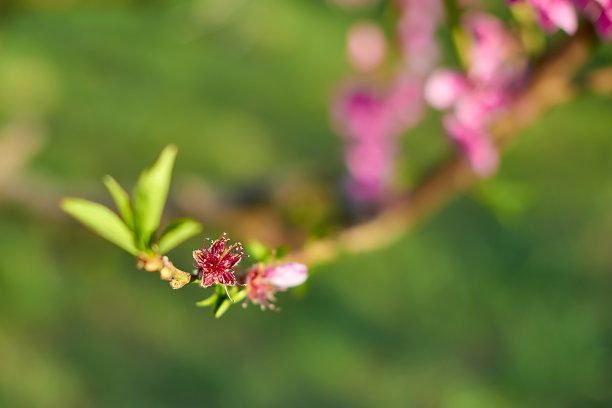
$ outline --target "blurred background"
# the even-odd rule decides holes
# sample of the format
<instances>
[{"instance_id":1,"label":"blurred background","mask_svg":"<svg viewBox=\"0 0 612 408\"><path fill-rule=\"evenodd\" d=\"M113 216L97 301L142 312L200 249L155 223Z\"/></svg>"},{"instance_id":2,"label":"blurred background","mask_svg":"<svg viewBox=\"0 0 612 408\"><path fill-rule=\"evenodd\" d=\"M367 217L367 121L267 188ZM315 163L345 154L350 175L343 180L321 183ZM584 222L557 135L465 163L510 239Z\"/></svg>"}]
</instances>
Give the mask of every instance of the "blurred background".
<instances>
[{"instance_id":1,"label":"blurred background","mask_svg":"<svg viewBox=\"0 0 612 408\"><path fill-rule=\"evenodd\" d=\"M176 292L155 276L136 269L134 259L59 212L58 201L62 196L77 195L111 205L100 179L107 172L131 189L141 169L151 164L164 146L172 142L180 148L168 205L168 216L192 216L204 223L206 237L227 231L232 238L274 243L289 230L299 237L326 233L342 218L340 186L345 175L341 140L330 127L329 101L339 81L351 71L345 57L346 31L359 18L385 19L375 7L350 12L330 2L310 0L199 0L153 1L1 0L0 29L0 407L156 407L173 406L336 407L612 407L612 97L585 88L568 103L549 112L523 134L503 158L498 175L475 186L400 241L371 253L342 256L332 263L316 266L305 290L279 296L280 313L234 307L219 321L193 303L208 295L194 285ZM401 183L412 184L452 150L443 136L440 114L429 110L420 124L402 137L397 169ZM202 243L200 236L170 253L178 267L189 268L191 251ZM599 45L587 69L602 67L612 62L612 45ZM502 0L486 3L505 19Z\"/></svg>"}]
</instances>

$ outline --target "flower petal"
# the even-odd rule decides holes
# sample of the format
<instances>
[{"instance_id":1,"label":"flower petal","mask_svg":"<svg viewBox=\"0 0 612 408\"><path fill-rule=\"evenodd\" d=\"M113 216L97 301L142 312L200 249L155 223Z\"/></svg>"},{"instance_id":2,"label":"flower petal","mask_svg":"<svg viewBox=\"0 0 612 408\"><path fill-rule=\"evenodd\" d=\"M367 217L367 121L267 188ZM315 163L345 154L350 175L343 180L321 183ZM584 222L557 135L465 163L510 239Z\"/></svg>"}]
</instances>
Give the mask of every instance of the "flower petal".
<instances>
[{"instance_id":1,"label":"flower petal","mask_svg":"<svg viewBox=\"0 0 612 408\"><path fill-rule=\"evenodd\" d=\"M297 286L305 282L307 278L307 268L305 265L298 263L288 263L275 267L269 268L264 271L264 276L267 281L276 286L282 288L287 288Z\"/></svg>"}]
</instances>

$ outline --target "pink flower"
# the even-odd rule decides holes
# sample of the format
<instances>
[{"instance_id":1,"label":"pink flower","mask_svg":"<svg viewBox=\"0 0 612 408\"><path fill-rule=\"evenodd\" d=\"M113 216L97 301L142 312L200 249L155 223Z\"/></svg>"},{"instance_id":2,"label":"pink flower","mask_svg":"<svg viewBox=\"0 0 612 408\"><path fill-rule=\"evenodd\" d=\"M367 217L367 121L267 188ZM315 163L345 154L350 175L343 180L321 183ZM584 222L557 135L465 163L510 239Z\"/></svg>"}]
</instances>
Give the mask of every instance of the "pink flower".
<instances>
[{"instance_id":1,"label":"pink flower","mask_svg":"<svg viewBox=\"0 0 612 408\"><path fill-rule=\"evenodd\" d=\"M455 113L458 119L465 123L471 124L471 126L486 126L495 113L506 107L511 98L509 89L486 85L480 86L476 85L471 89L460 97L455 105Z\"/></svg>"},{"instance_id":2,"label":"pink flower","mask_svg":"<svg viewBox=\"0 0 612 408\"><path fill-rule=\"evenodd\" d=\"M300 285L306 281L307 277L307 267L299 263L288 263L273 267L267 267L266 269L262 263L258 263L251 268L246 278L247 293L247 300L251 300L254 304L259 304L262 310L267 308L272 309L276 309L272 302L276 300L274 295L278 291L284 291L292 287ZM246 300L244 305L246 307Z\"/></svg>"},{"instance_id":3,"label":"pink flower","mask_svg":"<svg viewBox=\"0 0 612 408\"><path fill-rule=\"evenodd\" d=\"M443 18L443 8L440 0L399 0L401 14L397 29L401 48L410 72L419 75L426 75L435 64L439 57L439 48L435 36L436 31Z\"/></svg>"},{"instance_id":4,"label":"pink flower","mask_svg":"<svg viewBox=\"0 0 612 408\"><path fill-rule=\"evenodd\" d=\"M207 287L216 284L221 284L225 286L233 286L237 284L234 274L234 268L240 261L245 256L242 244L238 242L231 245L227 245L229 241L225 232L221 239L215 240L207 249L206 244L206 239L203 243L204 249L193 250L194 265L198 270L201 276L201 287Z\"/></svg>"},{"instance_id":5,"label":"pink flower","mask_svg":"<svg viewBox=\"0 0 612 408\"><path fill-rule=\"evenodd\" d=\"M494 144L488 132L488 126L494 116L508 105L511 100L515 89L520 86L522 59L514 41L501 22L495 18L481 13L466 15L463 21L464 26L473 38L469 54L469 66L466 74L442 68L434 73L425 84L425 97L429 104L438 109L452 109L453 113L445 117L444 126L447 133L467 158L476 174L483 176L488 176L495 172L498 166L499 158Z\"/></svg>"},{"instance_id":6,"label":"pink flower","mask_svg":"<svg viewBox=\"0 0 612 408\"><path fill-rule=\"evenodd\" d=\"M441 68L433 72L425 84L424 95L426 101L433 107L440 110L447 109L453 106L459 99L463 95L468 91L471 85L466 77L463 73L445 68Z\"/></svg>"},{"instance_id":7,"label":"pink flower","mask_svg":"<svg viewBox=\"0 0 612 408\"><path fill-rule=\"evenodd\" d=\"M264 272L264 277L273 285L282 290L300 285L306 281L307 277L307 267L303 264L291 262L279 266L267 268Z\"/></svg>"},{"instance_id":8,"label":"pink flower","mask_svg":"<svg viewBox=\"0 0 612 408\"><path fill-rule=\"evenodd\" d=\"M493 174L497 169L499 162L499 155L489 135L484 132L482 128L478 127L471 127L463 123L454 116L450 115L445 117L443 123L446 130L450 136L464 152L475 173L483 177Z\"/></svg>"},{"instance_id":9,"label":"pink flower","mask_svg":"<svg viewBox=\"0 0 612 408\"><path fill-rule=\"evenodd\" d=\"M395 130L399 133L407 130L415 126L422 118L424 111L423 88L423 80L413 75L401 74L394 81L386 99L386 106L395 121Z\"/></svg>"},{"instance_id":10,"label":"pink flower","mask_svg":"<svg viewBox=\"0 0 612 408\"><path fill-rule=\"evenodd\" d=\"M352 197L359 201L376 201L384 195L393 160L395 145L396 124L393 111L389 109L386 96L376 94L372 91L364 88L356 87L341 93L334 110L334 119L338 129L345 139L345 157L350 177L348 190Z\"/></svg>"},{"instance_id":11,"label":"pink flower","mask_svg":"<svg viewBox=\"0 0 612 408\"><path fill-rule=\"evenodd\" d=\"M380 141L365 141L361 143L352 144L347 146L345 152L347 166L351 178L348 184L348 189L353 198L359 201L376 201L384 195L386 188L387 180L390 174L394 157L394 150L395 146L389 141L382 140Z\"/></svg>"},{"instance_id":12,"label":"pink flower","mask_svg":"<svg viewBox=\"0 0 612 408\"><path fill-rule=\"evenodd\" d=\"M385 139L387 135L391 133L393 126L392 116L388 110L386 104L386 98L382 95L364 87L359 87L349 86L347 89L340 93L334 108L334 120L341 134L349 140L359 141L368 140L378 140Z\"/></svg>"},{"instance_id":13,"label":"pink flower","mask_svg":"<svg viewBox=\"0 0 612 408\"><path fill-rule=\"evenodd\" d=\"M506 67L511 66L510 62L512 54L514 53L514 40L508 32L502 22L495 17L482 13L469 13L463 18L462 25L471 35L473 42L468 55L469 65L468 74L473 80L490 82L496 80L502 79Z\"/></svg>"},{"instance_id":14,"label":"pink flower","mask_svg":"<svg viewBox=\"0 0 612 408\"><path fill-rule=\"evenodd\" d=\"M348 33L347 44L347 51L348 59L352 67L357 71L366 73L374 71L381 65L385 58L387 46L384 34L377 24L366 22L362 22L353 26Z\"/></svg>"},{"instance_id":15,"label":"pink flower","mask_svg":"<svg viewBox=\"0 0 612 408\"><path fill-rule=\"evenodd\" d=\"M387 91L378 91L362 86L350 86L340 93L333 110L333 118L339 133L345 138L345 158L350 177L348 183L348 192L355 201L375 203L384 197L391 175L397 149L397 137L403 131L415 125L421 117L423 112L422 86L421 81L411 76L401 74Z\"/></svg>"}]
</instances>

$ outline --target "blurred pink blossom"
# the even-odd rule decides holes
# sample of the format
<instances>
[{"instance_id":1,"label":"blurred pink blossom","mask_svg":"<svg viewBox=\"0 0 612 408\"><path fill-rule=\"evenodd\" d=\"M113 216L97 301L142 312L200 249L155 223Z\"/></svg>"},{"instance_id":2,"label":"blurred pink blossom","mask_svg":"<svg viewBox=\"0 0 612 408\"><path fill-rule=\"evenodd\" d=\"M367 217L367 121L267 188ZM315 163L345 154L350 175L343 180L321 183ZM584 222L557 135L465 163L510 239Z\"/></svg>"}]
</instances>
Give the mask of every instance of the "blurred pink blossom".
<instances>
[{"instance_id":1,"label":"blurred pink blossom","mask_svg":"<svg viewBox=\"0 0 612 408\"><path fill-rule=\"evenodd\" d=\"M449 69L442 68L433 72L425 84L424 95L426 101L433 107L440 110L447 109L454 105L459 99L467 91L470 86L468 79L463 73Z\"/></svg>"},{"instance_id":2,"label":"blurred pink blossom","mask_svg":"<svg viewBox=\"0 0 612 408\"><path fill-rule=\"evenodd\" d=\"M414 126L421 118L423 111L423 103L421 87L421 81L406 75L401 75L391 85L389 89L376 91L369 87L357 85L349 85L340 92L336 100L333 112L333 117L337 130L345 138L345 159L349 173L348 190L353 199L364 202L374 202L382 200L387 192L397 149L397 139L400 133Z\"/></svg>"},{"instance_id":3,"label":"blurred pink blossom","mask_svg":"<svg viewBox=\"0 0 612 408\"><path fill-rule=\"evenodd\" d=\"M532 5L537 12L540 22L541 27L548 32L553 32L558 28L559 28L571 35L576 32L578 24L576 13L571 0L524 0ZM517 2L517 0L507 0L511 3Z\"/></svg>"},{"instance_id":4,"label":"blurred pink blossom","mask_svg":"<svg viewBox=\"0 0 612 408\"><path fill-rule=\"evenodd\" d=\"M397 132L400 133L414 127L422 118L424 111L423 88L423 80L412 75L403 73L397 76L392 84L391 89L387 97L387 108L393 116Z\"/></svg>"},{"instance_id":5,"label":"blurred pink blossom","mask_svg":"<svg viewBox=\"0 0 612 408\"><path fill-rule=\"evenodd\" d=\"M368 22L361 22L353 26L349 31L347 39L347 54L349 62L355 71L366 73L376 70L383 62L386 55L387 46L385 37L383 32L378 25Z\"/></svg>"},{"instance_id":6,"label":"blurred pink blossom","mask_svg":"<svg viewBox=\"0 0 612 408\"><path fill-rule=\"evenodd\" d=\"M332 111L333 120L337 130L345 139L345 159L349 175L347 186L350 196L356 201L364 203L380 203L388 193L400 134L416 125L422 117L424 109L423 90L424 77L436 63L439 53L437 42L435 37L436 31L443 18L442 0L398 0L400 16L397 28L399 46L403 57L400 65L393 76L383 82L374 77L343 87L334 100ZM386 40L381 29L370 23L360 23L351 29L348 36L347 55L353 69L360 74L372 74L383 64L386 54Z\"/></svg>"},{"instance_id":7,"label":"blurred pink blossom","mask_svg":"<svg viewBox=\"0 0 612 408\"><path fill-rule=\"evenodd\" d=\"M489 82L497 80L503 80L504 71L507 64L510 62L513 51L514 40L501 21L490 15L483 13L467 13L462 20L462 25L467 32L471 35L473 43L468 54L468 61L469 65L468 74L473 80Z\"/></svg>"},{"instance_id":8,"label":"blurred pink blossom","mask_svg":"<svg viewBox=\"0 0 612 408\"><path fill-rule=\"evenodd\" d=\"M428 74L438 60L440 52L436 37L436 31L444 16L442 4L440 0L399 0L400 12L400 17L397 28L400 45L405 59L405 63L410 72L419 75L424 75Z\"/></svg>"},{"instance_id":9,"label":"blurred pink blossom","mask_svg":"<svg viewBox=\"0 0 612 408\"><path fill-rule=\"evenodd\" d=\"M499 160L494 144L488 132L488 127L492 117L505 108L512 99L514 91L519 87L524 64L516 42L497 18L481 13L472 13L465 15L462 22L464 29L473 37L468 53L468 67L465 73L443 68L436 71L430 76L425 85L425 99L433 107L439 109L452 109L453 113L447 115L444 120L444 127L451 138L466 156L475 172L482 176L492 175L497 168Z\"/></svg>"},{"instance_id":10,"label":"blurred pink blossom","mask_svg":"<svg viewBox=\"0 0 612 408\"><path fill-rule=\"evenodd\" d=\"M246 278L247 301L249 300L255 304L259 304L262 310L267 308L272 309L276 308L271 302L276 300L274 295L278 291L284 291L292 287L298 286L305 282L308 276L306 266L299 263L288 263L277 266L264 267L263 263L258 263L252 267ZM246 300L244 305L246 307Z\"/></svg>"},{"instance_id":11,"label":"blurred pink blossom","mask_svg":"<svg viewBox=\"0 0 612 408\"><path fill-rule=\"evenodd\" d=\"M334 111L334 119L340 133L345 139L345 158L350 177L348 184L349 192L353 198L359 201L374 201L382 196L387 184L393 154L394 124L393 115L387 106L386 95L379 95L368 89L351 86L339 94Z\"/></svg>"},{"instance_id":12,"label":"blurred pink blossom","mask_svg":"<svg viewBox=\"0 0 612 408\"><path fill-rule=\"evenodd\" d=\"M447 115L443 121L445 129L451 138L464 152L472 167L475 173L483 177L491 175L497 170L499 159L499 154L490 137L480 126L471 127L462 122L452 115Z\"/></svg>"},{"instance_id":13,"label":"blurred pink blossom","mask_svg":"<svg viewBox=\"0 0 612 408\"><path fill-rule=\"evenodd\" d=\"M585 15L592 21L597 31L602 38L606 40L612 40L612 0L575 0L577 7L582 10Z\"/></svg>"}]
</instances>

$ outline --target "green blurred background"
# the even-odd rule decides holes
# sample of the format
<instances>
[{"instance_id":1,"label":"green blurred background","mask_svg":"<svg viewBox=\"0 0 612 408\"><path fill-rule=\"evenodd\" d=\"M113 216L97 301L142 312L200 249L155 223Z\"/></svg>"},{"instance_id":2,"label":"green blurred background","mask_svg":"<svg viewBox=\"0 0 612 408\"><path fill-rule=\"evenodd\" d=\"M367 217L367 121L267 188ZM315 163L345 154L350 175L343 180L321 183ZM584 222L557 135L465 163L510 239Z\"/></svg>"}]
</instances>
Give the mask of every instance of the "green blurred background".
<instances>
[{"instance_id":1,"label":"green blurred background","mask_svg":"<svg viewBox=\"0 0 612 408\"><path fill-rule=\"evenodd\" d=\"M612 98L582 90L573 101L550 112L523 135L505 156L499 174L456 200L401 241L372 253L347 256L315 268L305 293L280 295L281 313L233 307L220 321L192 304L207 295L194 286L176 292L150 274L137 270L133 259L59 212L55 198L74 194L109 203L100 180L108 172L129 188L168 142L180 147L169 206L182 215L178 185L195 185L229 193L272 183L279 179L329 180L326 189L336 190L344 176L341 141L329 127L328 103L334 86L350 71L343 56L346 28L365 13L349 13L327 3L313 0L233 0L109 2L46 1L2 2L0 25L0 129L7 134L15 123L27 123L11 152L2 157L14 158L30 144L36 152L22 169L6 165L0 186L0 407L162 407L166 406L357 407L611 407L612 398ZM449 151L437 113L429 112L422 124L404 137L400 179L413 181ZM186 268L199 237L171 252L177 264ZM598 48L588 70L612 62L611 45Z\"/></svg>"}]
</instances>

